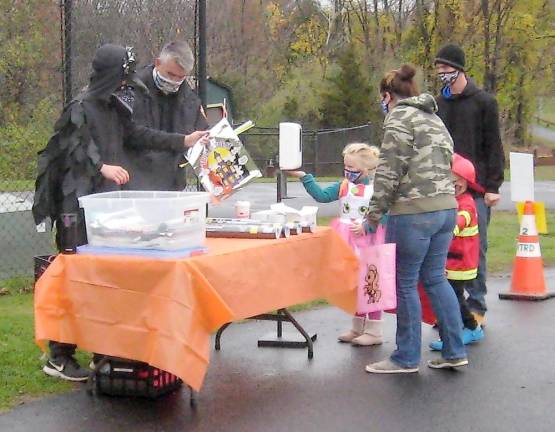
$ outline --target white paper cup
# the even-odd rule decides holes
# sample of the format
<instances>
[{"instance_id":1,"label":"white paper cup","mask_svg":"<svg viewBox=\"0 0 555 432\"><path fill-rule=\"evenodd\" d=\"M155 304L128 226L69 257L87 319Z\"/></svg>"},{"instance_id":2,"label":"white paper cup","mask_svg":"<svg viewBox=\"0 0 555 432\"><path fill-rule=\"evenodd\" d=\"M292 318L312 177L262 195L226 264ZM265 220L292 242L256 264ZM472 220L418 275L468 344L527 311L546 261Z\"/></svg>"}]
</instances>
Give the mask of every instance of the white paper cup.
<instances>
[{"instance_id":1,"label":"white paper cup","mask_svg":"<svg viewBox=\"0 0 555 432\"><path fill-rule=\"evenodd\" d=\"M237 201L235 204L235 214L236 218L245 219L251 218L250 217L250 202L248 201Z\"/></svg>"}]
</instances>

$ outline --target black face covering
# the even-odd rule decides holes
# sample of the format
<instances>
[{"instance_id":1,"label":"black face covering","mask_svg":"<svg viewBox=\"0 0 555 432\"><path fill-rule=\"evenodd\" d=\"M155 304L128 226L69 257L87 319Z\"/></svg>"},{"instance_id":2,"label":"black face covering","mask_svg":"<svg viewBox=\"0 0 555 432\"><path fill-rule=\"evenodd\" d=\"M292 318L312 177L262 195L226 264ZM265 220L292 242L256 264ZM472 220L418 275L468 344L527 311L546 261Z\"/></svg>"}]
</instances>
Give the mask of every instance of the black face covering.
<instances>
[{"instance_id":1,"label":"black face covering","mask_svg":"<svg viewBox=\"0 0 555 432\"><path fill-rule=\"evenodd\" d=\"M135 93L133 87L127 85L123 85L113 93L114 99L116 103L119 108L124 110L131 114L133 113L133 107L135 99Z\"/></svg>"},{"instance_id":2,"label":"black face covering","mask_svg":"<svg viewBox=\"0 0 555 432\"><path fill-rule=\"evenodd\" d=\"M132 48L111 44L107 44L100 47L96 52L92 63L93 71L90 78L90 82L85 95L85 99L98 99L108 101L115 92L122 87L123 80L129 86L146 91L146 86L135 76L135 65L136 59Z\"/></svg>"}]
</instances>

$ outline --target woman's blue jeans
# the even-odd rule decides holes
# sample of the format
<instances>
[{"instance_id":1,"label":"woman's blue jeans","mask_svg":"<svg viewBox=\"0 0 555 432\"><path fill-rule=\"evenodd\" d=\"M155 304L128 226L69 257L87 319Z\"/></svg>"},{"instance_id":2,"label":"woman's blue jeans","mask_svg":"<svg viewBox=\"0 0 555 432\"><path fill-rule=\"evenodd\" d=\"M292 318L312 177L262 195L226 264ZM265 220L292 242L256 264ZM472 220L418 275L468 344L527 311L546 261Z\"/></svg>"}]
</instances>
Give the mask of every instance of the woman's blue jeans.
<instances>
[{"instance_id":1,"label":"woman's blue jeans","mask_svg":"<svg viewBox=\"0 0 555 432\"><path fill-rule=\"evenodd\" d=\"M466 352L462 339L462 320L456 295L446 279L445 270L448 249L453 236L456 213L456 209L451 209L418 214L390 216L387 225L387 234L388 242L396 243L397 305L397 330L396 337L397 349L391 354L391 361L403 367L418 367L421 357L421 305L417 289L418 280L422 282L428 295L438 322L440 336L443 342L442 356L446 359L466 358Z\"/></svg>"}]
</instances>

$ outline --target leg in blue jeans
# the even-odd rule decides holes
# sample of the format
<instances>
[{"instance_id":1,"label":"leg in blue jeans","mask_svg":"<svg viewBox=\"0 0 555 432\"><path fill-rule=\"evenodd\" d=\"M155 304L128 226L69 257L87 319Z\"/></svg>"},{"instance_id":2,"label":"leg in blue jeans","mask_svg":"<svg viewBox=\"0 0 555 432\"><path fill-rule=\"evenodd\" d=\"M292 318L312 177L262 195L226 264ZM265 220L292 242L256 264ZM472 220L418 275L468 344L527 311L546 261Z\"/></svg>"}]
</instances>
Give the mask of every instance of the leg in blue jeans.
<instances>
[{"instance_id":1,"label":"leg in blue jeans","mask_svg":"<svg viewBox=\"0 0 555 432\"><path fill-rule=\"evenodd\" d=\"M466 353L462 340L462 323L457 299L445 276L445 263L455 221L455 210L444 210L420 214L391 216L388 222L388 240L397 244L397 349L391 354L391 361L403 367L410 368L419 366L421 355L421 305L417 290L418 279L422 279L437 317L441 336L444 341L442 356L447 359L466 358Z\"/></svg>"},{"instance_id":2,"label":"leg in blue jeans","mask_svg":"<svg viewBox=\"0 0 555 432\"><path fill-rule=\"evenodd\" d=\"M477 209L480 240L480 257L477 278L471 283L467 284L468 298L467 303L470 310L484 316L487 310L486 301L487 288L486 284L487 268L486 253L487 255L487 231L491 214L491 208L485 205L483 196L475 196L475 200Z\"/></svg>"}]
</instances>

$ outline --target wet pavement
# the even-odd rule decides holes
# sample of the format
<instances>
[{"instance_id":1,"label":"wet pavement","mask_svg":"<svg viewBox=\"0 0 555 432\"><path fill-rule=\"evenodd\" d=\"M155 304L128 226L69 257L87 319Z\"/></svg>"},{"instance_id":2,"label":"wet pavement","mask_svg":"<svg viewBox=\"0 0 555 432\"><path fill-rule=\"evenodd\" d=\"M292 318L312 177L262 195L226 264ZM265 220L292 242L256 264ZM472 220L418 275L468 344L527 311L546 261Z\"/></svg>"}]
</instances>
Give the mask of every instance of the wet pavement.
<instances>
[{"instance_id":1,"label":"wet pavement","mask_svg":"<svg viewBox=\"0 0 555 432\"><path fill-rule=\"evenodd\" d=\"M325 308L294 314L305 328L318 333L313 360L308 360L304 349L257 348L257 340L276 326L265 321L231 325L224 333L221 352L212 352L211 365L195 411L189 405L188 393L185 389L158 401L88 396L84 389L27 403L0 416L0 431L227 431L265 432L328 431L457 431L532 431L555 431L555 299L542 302L515 302L498 300L497 292L509 290L510 278L495 278L490 281L488 321L485 340L469 348L470 365L463 370L431 370L425 366L425 361L437 355L426 348L428 342L437 337L437 332L425 324L423 330L423 358L419 374L379 376L367 374L363 370L367 362L381 360L394 348L395 316L386 315L384 327L386 343L379 347L356 348L336 342L335 336L349 324L349 317L337 309ZM546 273L555 291L555 270Z\"/></svg>"},{"instance_id":2,"label":"wet pavement","mask_svg":"<svg viewBox=\"0 0 555 432\"><path fill-rule=\"evenodd\" d=\"M213 217L231 217L234 213L234 203L239 200L251 202L251 211L256 211L268 209L270 205L276 202L276 183L254 183L239 191L229 199L216 206L209 206L209 214ZM299 209L303 206L308 205L319 207L318 215L325 217L336 217L339 213L339 206L338 201L324 204L316 203L306 192L300 182L296 181L289 181L287 188L287 194L288 198L282 201L287 205ZM535 200L545 203L546 209L555 209L555 181L537 181L535 184ZM506 211L516 211L515 204L511 201L510 188L510 182L504 182L500 189L501 199L495 210ZM322 188L333 183L331 183L321 183Z\"/></svg>"}]
</instances>

